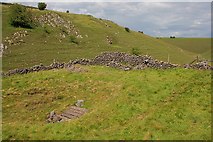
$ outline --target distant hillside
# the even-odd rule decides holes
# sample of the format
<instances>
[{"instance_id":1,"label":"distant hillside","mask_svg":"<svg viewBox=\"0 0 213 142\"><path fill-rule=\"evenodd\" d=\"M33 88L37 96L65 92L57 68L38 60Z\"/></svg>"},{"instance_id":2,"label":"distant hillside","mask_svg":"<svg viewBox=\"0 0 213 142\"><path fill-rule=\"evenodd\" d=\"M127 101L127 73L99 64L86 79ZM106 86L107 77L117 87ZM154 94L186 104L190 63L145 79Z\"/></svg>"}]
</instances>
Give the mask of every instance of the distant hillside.
<instances>
[{"instance_id":1,"label":"distant hillside","mask_svg":"<svg viewBox=\"0 0 213 142\"><path fill-rule=\"evenodd\" d=\"M91 58L105 51L118 51L132 53L136 50L139 54L148 54L159 60L167 61L169 55L170 62L182 64L190 62L197 54L180 49L176 46L141 33L133 31L127 32L124 27L119 26L111 21L102 19L97 19L90 15L85 15L59 12L46 10L40 11L34 8L29 8L32 12L35 20L39 25L34 29L14 28L9 24L10 12L10 5L1 5L2 9L3 39L3 44L6 45L3 56L3 71L16 68L28 67L42 63L46 65L50 64L54 60L62 62L66 62L71 59L80 58Z\"/></svg>"},{"instance_id":2,"label":"distant hillside","mask_svg":"<svg viewBox=\"0 0 213 142\"><path fill-rule=\"evenodd\" d=\"M172 44L181 48L184 50L186 50L194 53L203 58L207 59L211 59L211 38L177 38L173 39L172 37L172 39L168 38L161 38L162 41Z\"/></svg>"}]
</instances>

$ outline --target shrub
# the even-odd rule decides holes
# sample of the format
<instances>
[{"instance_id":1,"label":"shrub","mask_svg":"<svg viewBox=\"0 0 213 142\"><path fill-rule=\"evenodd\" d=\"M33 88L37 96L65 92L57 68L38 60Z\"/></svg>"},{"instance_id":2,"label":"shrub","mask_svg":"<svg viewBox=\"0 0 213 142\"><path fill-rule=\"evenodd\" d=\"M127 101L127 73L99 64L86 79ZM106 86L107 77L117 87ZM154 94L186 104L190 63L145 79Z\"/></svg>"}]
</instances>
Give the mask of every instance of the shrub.
<instances>
[{"instance_id":1,"label":"shrub","mask_svg":"<svg viewBox=\"0 0 213 142\"><path fill-rule=\"evenodd\" d=\"M61 27L60 29L62 33L66 34L67 36L68 34L68 33L65 27Z\"/></svg>"},{"instance_id":2,"label":"shrub","mask_svg":"<svg viewBox=\"0 0 213 142\"><path fill-rule=\"evenodd\" d=\"M132 53L133 55L137 55L137 56L141 54L140 50L137 48L132 48Z\"/></svg>"},{"instance_id":3,"label":"shrub","mask_svg":"<svg viewBox=\"0 0 213 142\"><path fill-rule=\"evenodd\" d=\"M47 4L43 2L39 2L38 5L39 10L45 10L45 9L47 6Z\"/></svg>"},{"instance_id":4,"label":"shrub","mask_svg":"<svg viewBox=\"0 0 213 142\"><path fill-rule=\"evenodd\" d=\"M138 32L143 34L143 31L138 31Z\"/></svg>"},{"instance_id":5,"label":"shrub","mask_svg":"<svg viewBox=\"0 0 213 142\"><path fill-rule=\"evenodd\" d=\"M30 11L26 9L27 8L23 6L18 4L15 4L10 7L11 8L10 23L12 26L16 27L29 28L33 28L33 20L32 15Z\"/></svg>"},{"instance_id":6,"label":"shrub","mask_svg":"<svg viewBox=\"0 0 213 142\"><path fill-rule=\"evenodd\" d=\"M130 32L130 29L127 27L125 27L125 30L128 32Z\"/></svg>"},{"instance_id":7,"label":"shrub","mask_svg":"<svg viewBox=\"0 0 213 142\"><path fill-rule=\"evenodd\" d=\"M70 42L77 44L79 44L75 36L70 36Z\"/></svg>"},{"instance_id":8,"label":"shrub","mask_svg":"<svg viewBox=\"0 0 213 142\"><path fill-rule=\"evenodd\" d=\"M69 10L67 10L66 13L69 13Z\"/></svg>"},{"instance_id":9,"label":"shrub","mask_svg":"<svg viewBox=\"0 0 213 142\"><path fill-rule=\"evenodd\" d=\"M44 32L48 34L52 33L51 32L51 30L46 26L44 26Z\"/></svg>"}]
</instances>

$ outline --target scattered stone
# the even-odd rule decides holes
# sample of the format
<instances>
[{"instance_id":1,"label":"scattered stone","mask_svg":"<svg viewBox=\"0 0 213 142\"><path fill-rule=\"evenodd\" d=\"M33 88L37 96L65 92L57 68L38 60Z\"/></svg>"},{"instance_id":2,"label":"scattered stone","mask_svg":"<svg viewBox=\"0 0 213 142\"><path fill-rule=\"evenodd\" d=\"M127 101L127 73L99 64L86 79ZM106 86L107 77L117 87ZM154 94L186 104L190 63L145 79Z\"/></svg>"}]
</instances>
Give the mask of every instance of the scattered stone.
<instances>
[{"instance_id":1,"label":"scattered stone","mask_svg":"<svg viewBox=\"0 0 213 142\"><path fill-rule=\"evenodd\" d=\"M57 13L49 12L48 13L38 16L40 17L35 17L34 20L38 21L39 25L40 23L43 28L46 25L53 27L59 27L63 29L63 32L69 35L74 35L80 37L78 38L83 38L79 33L79 31L72 22L73 21L69 21L63 18L59 15ZM65 38L65 35L60 33L60 35L61 37Z\"/></svg>"},{"instance_id":2,"label":"scattered stone","mask_svg":"<svg viewBox=\"0 0 213 142\"><path fill-rule=\"evenodd\" d=\"M12 34L11 37L6 37L4 41L4 44L9 46L14 45L19 45L23 43L24 43L24 38L23 40L24 37L29 35L27 31L25 30L21 31L19 31Z\"/></svg>"},{"instance_id":3,"label":"scattered stone","mask_svg":"<svg viewBox=\"0 0 213 142\"><path fill-rule=\"evenodd\" d=\"M66 68L71 71L78 72L86 71L77 66L73 66L77 64L82 65L101 65L115 68L127 71L134 69L137 70L142 70L146 68L163 69L176 68L181 66L177 64L172 64L167 62L159 61L155 59L154 60L151 56L145 55L138 55L140 56L135 55L131 55L126 53L118 52L105 52L100 55L97 56L93 59L78 59L72 60L67 63L60 63L55 61L51 64L49 66L45 66L41 64L40 65L36 65L32 67L28 68L18 69L11 70L5 73L1 73L3 77L10 76L16 74L26 74L32 72L36 72L46 70L59 69ZM213 67L209 65L207 61L203 61L192 65L184 65L183 68L201 69L204 70L213 70Z\"/></svg>"},{"instance_id":4,"label":"scattered stone","mask_svg":"<svg viewBox=\"0 0 213 142\"><path fill-rule=\"evenodd\" d=\"M106 38L108 43L111 44L112 44L112 38L108 36Z\"/></svg>"},{"instance_id":5,"label":"scattered stone","mask_svg":"<svg viewBox=\"0 0 213 142\"><path fill-rule=\"evenodd\" d=\"M213 70L213 67L207 64L209 63L206 61L200 61L200 62L193 64L184 64L184 66L183 67L187 69L193 69L206 70L210 70L208 69Z\"/></svg>"},{"instance_id":6,"label":"scattered stone","mask_svg":"<svg viewBox=\"0 0 213 142\"><path fill-rule=\"evenodd\" d=\"M77 103L76 101L75 106L80 107L82 107L84 102L84 100L77 100Z\"/></svg>"},{"instance_id":7,"label":"scattered stone","mask_svg":"<svg viewBox=\"0 0 213 142\"><path fill-rule=\"evenodd\" d=\"M51 111L47 118L47 122L49 123L53 122L51 123L59 122L63 119L62 118L56 114L54 110L52 111Z\"/></svg>"},{"instance_id":8,"label":"scattered stone","mask_svg":"<svg viewBox=\"0 0 213 142\"><path fill-rule=\"evenodd\" d=\"M53 111L50 112L50 114L48 114L47 118L47 122L50 123L60 122L67 121L78 118L85 114L87 111L87 109L79 107L74 106L70 106L69 108L62 113L61 114L57 114Z\"/></svg>"},{"instance_id":9,"label":"scattered stone","mask_svg":"<svg viewBox=\"0 0 213 142\"><path fill-rule=\"evenodd\" d=\"M69 71L72 72L86 72L88 71L80 67L73 65L70 66L65 68Z\"/></svg>"}]
</instances>

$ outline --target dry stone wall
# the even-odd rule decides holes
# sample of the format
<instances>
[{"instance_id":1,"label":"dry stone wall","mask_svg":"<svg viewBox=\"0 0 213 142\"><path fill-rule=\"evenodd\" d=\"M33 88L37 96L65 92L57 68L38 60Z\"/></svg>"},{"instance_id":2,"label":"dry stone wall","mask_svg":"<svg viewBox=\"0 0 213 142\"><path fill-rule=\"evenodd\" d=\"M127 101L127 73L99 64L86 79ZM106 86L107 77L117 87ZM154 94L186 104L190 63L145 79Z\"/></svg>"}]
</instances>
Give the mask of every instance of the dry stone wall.
<instances>
[{"instance_id":1,"label":"dry stone wall","mask_svg":"<svg viewBox=\"0 0 213 142\"><path fill-rule=\"evenodd\" d=\"M132 70L141 70L147 68L161 69L165 69L181 67L180 65L168 63L168 62L159 61L154 59L150 56L146 55L141 56L131 55L126 53L116 52L106 52L99 55L92 59L78 59L72 60L67 63L64 63L54 62L48 66L45 66L41 64L40 65L36 65L32 67L28 68L18 69L11 70L5 73L2 73L3 76L10 76L16 74L26 74L32 72L36 72L45 70L60 69L64 68L75 69L71 67L75 65L75 64L88 65L101 65L115 68L120 69L125 71ZM185 66L187 65L182 66L185 68L200 69L208 69L212 71L213 67L203 63L198 63L194 65Z\"/></svg>"},{"instance_id":2,"label":"dry stone wall","mask_svg":"<svg viewBox=\"0 0 213 142\"><path fill-rule=\"evenodd\" d=\"M200 61L200 62L193 64L184 64L184 66L183 67L187 69L196 69L205 70L209 70L207 69L213 70L213 67L209 65L208 66L208 61Z\"/></svg>"}]
</instances>

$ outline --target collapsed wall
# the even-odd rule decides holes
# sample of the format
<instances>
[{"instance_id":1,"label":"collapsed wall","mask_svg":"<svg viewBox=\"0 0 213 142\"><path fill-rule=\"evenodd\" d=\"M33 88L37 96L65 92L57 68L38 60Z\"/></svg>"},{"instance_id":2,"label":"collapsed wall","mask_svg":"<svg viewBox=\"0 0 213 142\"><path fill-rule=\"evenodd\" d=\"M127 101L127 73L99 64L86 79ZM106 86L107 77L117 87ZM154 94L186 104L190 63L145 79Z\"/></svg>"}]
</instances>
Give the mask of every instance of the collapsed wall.
<instances>
[{"instance_id":1,"label":"collapsed wall","mask_svg":"<svg viewBox=\"0 0 213 142\"><path fill-rule=\"evenodd\" d=\"M126 71L131 70L141 70L147 68L161 69L165 69L181 67L180 65L176 64L172 64L167 62L159 61L155 59L154 60L151 56L145 55L139 55L141 56L126 54L128 53L116 52L105 52L101 54L92 59L78 59L72 60L67 63L64 63L54 62L48 66L45 66L41 64L40 65L36 65L32 67L28 68L18 69L11 70L5 73L2 73L3 76L8 76L16 74L24 74L32 72L36 72L40 71L56 69L68 68L71 67L76 64L85 65L100 65L107 66L119 69ZM207 64L205 64L201 62L194 65L184 65L183 68L202 69L208 69L212 70L213 68Z\"/></svg>"}]
</instances>

